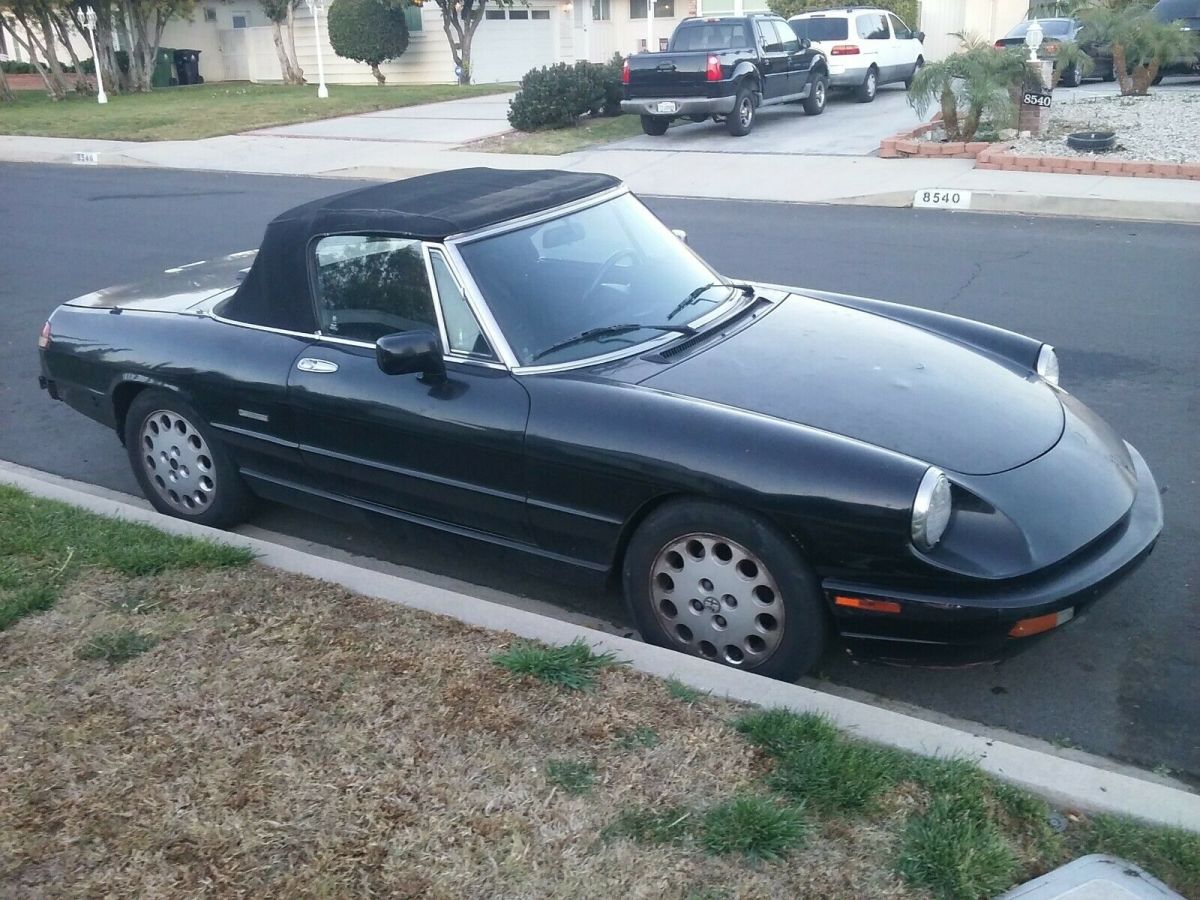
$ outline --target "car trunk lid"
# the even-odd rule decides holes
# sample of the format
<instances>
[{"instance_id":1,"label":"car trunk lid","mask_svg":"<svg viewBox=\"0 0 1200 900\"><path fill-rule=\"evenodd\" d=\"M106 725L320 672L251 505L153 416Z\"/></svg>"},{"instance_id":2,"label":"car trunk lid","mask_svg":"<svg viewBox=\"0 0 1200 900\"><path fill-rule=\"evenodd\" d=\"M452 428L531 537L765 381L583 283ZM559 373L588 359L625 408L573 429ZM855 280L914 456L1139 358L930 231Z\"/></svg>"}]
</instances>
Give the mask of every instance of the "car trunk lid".
<instances>
[{"instance_id":1,"label":"car trunk lid","mask_svg":"<svg viewBox=\"0 0 1200 900\"><path fill-rule=\"evenodd\" d=\"M112 308L166 312L182 312L225 290L236 287L255 257L257 251L251 250L232 254L213 260L197 261L166 269L159 275L144 281L108 287L70 300L66 305L101 309Z\"/></svg>"}]
</instances>

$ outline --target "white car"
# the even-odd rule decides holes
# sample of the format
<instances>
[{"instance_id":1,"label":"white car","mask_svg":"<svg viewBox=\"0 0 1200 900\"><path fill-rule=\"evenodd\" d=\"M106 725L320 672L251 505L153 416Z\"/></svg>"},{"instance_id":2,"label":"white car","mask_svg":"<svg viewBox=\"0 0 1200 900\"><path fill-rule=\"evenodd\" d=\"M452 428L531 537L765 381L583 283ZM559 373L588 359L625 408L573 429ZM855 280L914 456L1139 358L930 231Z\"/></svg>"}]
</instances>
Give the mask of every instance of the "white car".
<instances>
[{"instance_id":1,"label":"white car","mask_svg":"<svg viewBox=\"0 0 1200 900\"><path fill-rule=\"evenodd\" d=\"M869 7L849 7L797 14L787 21L798 37L824 53L828 60L830 87L852 87L859 102L872 102L880 85L903 81L907 87L918 69L924 64L923 33L912 31L898 16L887 10Z\"/></svg>"}]
</instances>

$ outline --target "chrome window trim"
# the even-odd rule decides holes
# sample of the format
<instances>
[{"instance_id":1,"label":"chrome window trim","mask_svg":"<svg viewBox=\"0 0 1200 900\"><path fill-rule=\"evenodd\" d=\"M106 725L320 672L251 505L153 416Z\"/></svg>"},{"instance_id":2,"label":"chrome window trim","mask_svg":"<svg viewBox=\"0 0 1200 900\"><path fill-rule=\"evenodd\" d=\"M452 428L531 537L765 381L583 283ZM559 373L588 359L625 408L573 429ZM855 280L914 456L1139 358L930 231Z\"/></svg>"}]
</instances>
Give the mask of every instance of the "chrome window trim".
<instances>
[{"instance_id":1,"label":"chrome window trim","mask_svg":"<svg viewBox=\"0 0 1200 900\"><path fill-rule=\"evenodd\" d=\"M446 245L469 243L546 221L608 201L631 192L627 185L621 184L614 188L554 207L496 224L485 226L481 228L448 236L445 240Z\"/></svg>"},{"instance_id":2,"label":"chrome window trim","mask_svg":"<svg viewBox=\"0 0 1200 900\"><path fill-rule=\"evenodd\" d=\"M444 246L447 260L451 269L458 277L461 286L465 288L464 294L470 307L490 344L505 368L511 371L517 366L518 362L482 294L470 271L462 257L456 244L447 241Z\"/></svg>"},{"instance_id":3,"label":"chrome window trim","mask_svg":"<svg viewBox=\"0 0 1200 900\"><path fill-rule=\"evenodd\" d=\"M444 322L444 310L433 267L433 255L437 254L442 260L451 277L455 282L490 349L494 345L484 330L483 326L468 297L468 293L455 267L447 254L444 246L433 243L426 243L426 252L429 278L439 312L439 318L442 323L443 330L442 334L445 356L507 369L507 367L498 362L498 358L494 350L486 356L470 352L456 349L450 345Z\"/></svg>"}]
</instances>

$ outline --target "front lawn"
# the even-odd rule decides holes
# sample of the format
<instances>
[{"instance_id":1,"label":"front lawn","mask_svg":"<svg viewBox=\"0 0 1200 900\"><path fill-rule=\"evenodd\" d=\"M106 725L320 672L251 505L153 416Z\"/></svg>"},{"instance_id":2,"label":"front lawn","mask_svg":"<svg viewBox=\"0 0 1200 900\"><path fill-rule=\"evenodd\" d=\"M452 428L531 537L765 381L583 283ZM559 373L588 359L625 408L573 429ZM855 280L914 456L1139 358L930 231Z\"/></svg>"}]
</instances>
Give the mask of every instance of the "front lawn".
<instances>
[{"instance_id":1,"label":"front lawn","mask_svg":"<svg viewBox=\"0 0 1200 900\"><path fill-rule=\"evenodd\" d=\"M968 763L927 759L856 741L819 717L745 707L634 672L581 643L550 649L357 595L325 583L249 565L245 553L100 518L0 486L0 609L20 593L47 586L50 594L9 616L0 639L0 896L268 896L750 898L971 898L989 896L1084 852L1115 852L1143 865L1186 896L1200 896L1200 836L1113 818L1055 814L1040 800L1001 784Z\"/></svg>"},{"instance_id":2,"label":"front lawn","mask_svg":"<svg viewBox=\"0 0 1200 900\"><path fill-rule=\"evenodd\" d=\"M110 95L108 105L99 105L94 98L71 95L64 101L54 102L43 91L17 91L15 104L0 104L0 134L11 134L140 141L189 140L372 111L512 91L512 85L476 85L330 86L328 99L318 100L314 84L298 87L233 82L157 89L147 94Z\"/></svg>"},{"instance_id":3,"label":"front lawn","mask_svg":"<svg viewBox=\"0 0 1200 900\"><path fill-rule=\"evenodd\" d=\"M488 152L530 154L559 155L630 137L641 133L640 118L631 114L612 117L582 117L575 126L526 132L513 131L480 140L464 149Z\"/></svg>"}]
</instances>

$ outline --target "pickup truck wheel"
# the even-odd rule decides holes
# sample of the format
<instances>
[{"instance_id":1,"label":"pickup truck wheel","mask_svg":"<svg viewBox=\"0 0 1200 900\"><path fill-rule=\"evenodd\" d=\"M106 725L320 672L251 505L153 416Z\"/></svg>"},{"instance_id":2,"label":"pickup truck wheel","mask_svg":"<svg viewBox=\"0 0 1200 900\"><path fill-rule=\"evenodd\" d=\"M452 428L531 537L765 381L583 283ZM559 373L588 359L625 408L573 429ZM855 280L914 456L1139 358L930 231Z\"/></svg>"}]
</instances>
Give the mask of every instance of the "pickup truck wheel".
<instances>
[{"instance_id":1,"label":"pickup truck wheel","mask_svg":"<svg viewBox=\"0 0 1200 900\"><path fill-rule=\"evenodd\" d=\"M660 136L666 133L670 123L669 119L646 115L640 116L642 131L647 135L656 136Z\"/></svg>"},{"instance_id":2,"label":"pickup truck wheel","mask_svg":"<svg viewBox=\"0 0 1200 900\"><path fill-rule=\"evenodd\" d=\"M738 90L735 99L734 108L726 119L727 129L731 136L743 136L749 134L753 127L755 116L755 105L754 94L750 84L744 83Z\"/></svg>"},{"instance_id":3,"label":"pickup truck wheel","mask_svg":"<svg viewBox=\"0 0 1200 900\"><path fill-rule=\"evenodd\" d=\"M874 100L877 92L878 84L878 71L873 65L868 71L863 81L856 90L856 99L862 103L869 103Z\"/></svg>"},{"instance_id":4,"label":"pickup truck wheel","mask_svg":"<svg viewBox=\"0 0 1200 900\"><path fill-rule=\"evenodd\" d=\"M818 76L813 82L809 97L802 102L806 115L811 116L820 115L824 110L826 105L828 89L828 84L826 76Z\"/></svg>"}]
</instances>

